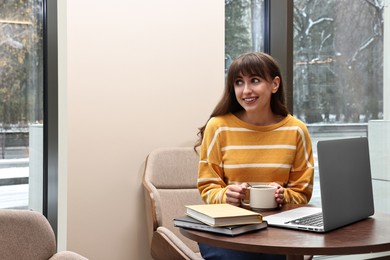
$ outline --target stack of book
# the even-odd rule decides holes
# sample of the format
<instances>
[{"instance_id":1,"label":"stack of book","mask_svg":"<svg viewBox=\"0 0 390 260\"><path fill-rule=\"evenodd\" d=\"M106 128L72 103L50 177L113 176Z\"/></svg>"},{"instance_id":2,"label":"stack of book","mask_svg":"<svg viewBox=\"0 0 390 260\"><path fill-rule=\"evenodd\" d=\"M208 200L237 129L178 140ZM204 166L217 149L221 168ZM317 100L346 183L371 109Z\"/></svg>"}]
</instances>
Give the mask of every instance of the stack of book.
<instances>
[{"instance_id":1,"label":"stack of book","mask_svg":"<svg viewBox=\"0 0 390 260\"><path fill-rule=\"evenodd\" d=\"M186 216L178 217L173 219L175 227L180 227L228 235L233 236L249 232L263 229L267 227L267 222L263 220L262 215L259 213L248 210L228 204L203 204L201 205L192 205L186 206Z\"/></svg>"}]
</instances>

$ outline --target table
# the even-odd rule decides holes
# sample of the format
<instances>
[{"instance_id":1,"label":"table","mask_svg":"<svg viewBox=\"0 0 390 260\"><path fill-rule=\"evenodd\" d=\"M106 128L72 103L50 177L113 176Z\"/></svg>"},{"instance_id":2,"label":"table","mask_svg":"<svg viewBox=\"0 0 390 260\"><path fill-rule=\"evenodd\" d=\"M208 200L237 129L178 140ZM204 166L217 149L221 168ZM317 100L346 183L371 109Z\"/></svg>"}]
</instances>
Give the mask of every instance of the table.
<instances>
[{"instance_id":1,"label":"table","mask_svg":"<svg viewBox=\"0 0 390 260\"><path fill-rule=\"evenodd\" d=\"M244 234L234 237L219 235L211 233L181 228L180 229L181 234L192 240L214 246L236 250L255 252L259 253L282 254L287 255L287 259L303 259L303 255L336 255L359 254L390 251L390 215L377 212L374 216L327 233L318 233L273 227L269 227L258 232ZM286 205L280 210L285 210L297 207L296 205ZM276 212L262 212L263 215L271 214Z\"/></svg>"}]
</instances>

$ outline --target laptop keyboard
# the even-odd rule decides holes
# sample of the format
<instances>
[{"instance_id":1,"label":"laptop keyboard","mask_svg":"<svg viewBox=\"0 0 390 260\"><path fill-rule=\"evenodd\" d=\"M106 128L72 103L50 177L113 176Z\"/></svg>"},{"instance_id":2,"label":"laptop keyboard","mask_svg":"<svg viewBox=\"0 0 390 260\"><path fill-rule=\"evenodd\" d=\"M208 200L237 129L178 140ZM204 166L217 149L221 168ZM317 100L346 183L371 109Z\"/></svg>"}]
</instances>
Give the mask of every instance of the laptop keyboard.
<instances>
[{"instance_id":1,"label":"laptop keyboard","mask_svg":"<svg viewBox=\"0 0 390 260\"><path fill-rule=\"evenodd\" d=\"M323 216L321 212L319 213L307 216L290 221L285 223L286 224L293 224L309 226L314 226L319 227L323 225Z\"/></svg>"}]
</instances>

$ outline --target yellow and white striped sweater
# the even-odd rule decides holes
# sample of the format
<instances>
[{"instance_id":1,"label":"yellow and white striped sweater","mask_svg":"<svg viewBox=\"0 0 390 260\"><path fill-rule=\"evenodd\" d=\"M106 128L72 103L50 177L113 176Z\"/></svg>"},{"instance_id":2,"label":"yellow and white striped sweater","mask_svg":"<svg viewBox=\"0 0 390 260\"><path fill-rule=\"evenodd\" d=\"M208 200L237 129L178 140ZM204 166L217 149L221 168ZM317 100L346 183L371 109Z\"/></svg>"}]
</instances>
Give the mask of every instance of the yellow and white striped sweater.
<instances>
[{"instance_id":1,"label":"yellow and white striped sweater","mask_svg":"<svg viewBox=\"0 0 390 260\"><path fill-rule=\"evenodd\" d=\"M276 182L285 187L284 203L297 203L301 204L308 203L312 195L313 183L314 165L311 140L305 124L293 116L289 115L280 122L269 126L255 126L242 121L230 113L225 115L212 118L208 122L204 132L204 136L200 150L200 159L198 173L198 188L202 198L207 204L218 203L226 203L226 195L227 185L247 182L252 184Z\"/></svg>"}]
</instances>

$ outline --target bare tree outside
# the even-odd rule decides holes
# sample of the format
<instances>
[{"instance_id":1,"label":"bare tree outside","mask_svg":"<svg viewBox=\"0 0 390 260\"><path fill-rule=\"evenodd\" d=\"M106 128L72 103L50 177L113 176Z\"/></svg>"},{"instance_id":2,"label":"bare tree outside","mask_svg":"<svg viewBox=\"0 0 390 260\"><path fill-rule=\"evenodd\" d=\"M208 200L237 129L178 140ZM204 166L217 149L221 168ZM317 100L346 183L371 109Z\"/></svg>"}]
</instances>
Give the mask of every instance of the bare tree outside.
<instances>
[{"instance_id":1,"label":"bare tree outside","mask_svg":"<svg viewBox=\"0 0 390 260\"><path fill-rule=\"evenodd\" d=\"M27 209L39 210L43 196L43 123L44 119L43 110L43 6L43 0L0 0L0 208Z\"/></svg>"},{"instance_id":2,"label":"bare tree outside","mask_svg":"<svg viewBox=\"0 0 390 260\"><path fill-rule=\"evenodd\" d=\"M23 0L21 1L0 1L0 109L1 155L1 159L18 156L28 157L28 149L25 154L14 155L7 155L7 146L23 146L28 147L28 128L29 124L37 122L43 123L43 90L42 29L42 0Z\"/></svg>"},{"instance_id":3,"label":"bare tree outside","mask_svg":"<svg viewBox=\"0 0 390 260\"><path fill-rule=\"evenodd\" d=\"M261 51L264 47L264 0L225 0L225 70L229 67L231 63L238 55L252 51Z\"/></svg>"},{"instance_id":4,"label":"bare tree outside","mask_svg":"<svg viewBox=\"0 0 390 260\"><path fill-rule=\"evenodd\" d=\"M336 122L349 123L366 122L371 119L383 118L383 0L332 0L328 1L314 0L294 0L294 114L308 123L321 122L335 123Z\"/></svg>"}]
</instances>

